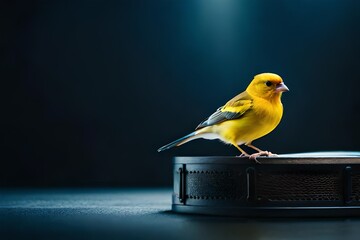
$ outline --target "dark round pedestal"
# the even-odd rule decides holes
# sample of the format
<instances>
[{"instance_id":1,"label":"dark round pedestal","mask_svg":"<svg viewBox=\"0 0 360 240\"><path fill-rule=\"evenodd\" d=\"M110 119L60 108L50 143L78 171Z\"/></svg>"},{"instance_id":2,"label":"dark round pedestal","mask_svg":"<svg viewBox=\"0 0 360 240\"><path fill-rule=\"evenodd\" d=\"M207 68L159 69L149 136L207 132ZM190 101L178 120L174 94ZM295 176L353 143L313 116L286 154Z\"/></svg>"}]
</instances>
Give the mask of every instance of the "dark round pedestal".
<instances>
[{"instance_id":1,"label":"dark round pedestal","mask_svg":"<svg viewBox=\"0 0 360 240\"><path fill-rule=\"evenodd\" d=\"M231 157L175 157L173 162L174 190L172 198L172 208L173 212L226 216L257 217L261 216L272 217L281 216L285 217L294 216L360 216L360 152L321 152L317 153L289 154L276 157L259 157L260 165L247 158Z\"/></svg>"}]
</instances>

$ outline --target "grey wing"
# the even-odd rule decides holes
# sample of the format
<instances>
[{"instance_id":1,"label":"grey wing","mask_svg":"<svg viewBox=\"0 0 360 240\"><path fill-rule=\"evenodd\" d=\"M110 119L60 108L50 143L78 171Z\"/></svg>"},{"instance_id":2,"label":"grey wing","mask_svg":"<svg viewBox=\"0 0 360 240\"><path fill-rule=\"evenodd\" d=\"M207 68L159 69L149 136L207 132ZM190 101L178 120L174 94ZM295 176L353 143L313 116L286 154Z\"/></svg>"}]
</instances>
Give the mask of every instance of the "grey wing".
<instances>
[{"instance_id":1,"label":"grey wing","mask_svg":"<svg viewBox=\"0 0 360 240\"><path fill-rule=\"evenodd\" d=\"M206 120L202 122L197 126L196 130L199 129L209 126L217 124L225 121L239 118L244 115L247 111L251 109L253 105L253 101L250 95L249 95L246 91L239 94L229 101L223 106L219 108L211 115Z\"/></svg>"},{"instance_id":2,"label":"grey wing","mask_svg":"<svg viewBox=\"0 0 360 240\"><path fill-rule=\"evenodd\" d=\"M244 114L241 112L236 112L222 111L220 110L224 107L219 107L221 108L218 108L216 112L215 112L209 117L198 125L195 130L199 129L216 124L229 120L234 119L240 118L239 117Z\"/></svg>"}]
</instances>

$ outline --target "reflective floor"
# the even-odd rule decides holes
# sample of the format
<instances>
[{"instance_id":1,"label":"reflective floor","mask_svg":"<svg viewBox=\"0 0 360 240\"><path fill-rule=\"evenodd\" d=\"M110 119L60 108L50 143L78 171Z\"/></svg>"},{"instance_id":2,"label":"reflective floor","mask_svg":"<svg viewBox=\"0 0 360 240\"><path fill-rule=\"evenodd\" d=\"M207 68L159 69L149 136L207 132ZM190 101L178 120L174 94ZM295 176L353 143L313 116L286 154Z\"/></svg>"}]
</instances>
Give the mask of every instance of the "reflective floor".
<instances>
[{"instance_id":1,"label":"reflective floor","mask_svg":"<svg viewBox=\"0 0 360 240\"><path fill-rule=\"evenodd\" d=\"M63 189L61 190L0 190L0 239L13 239L19 237L62 239L74 238L81 239L198 239L347 239L359 239L360 233L360 218L275 218L277 219L232 218L175 214L170 211L171 205L171 189Z\"/></svg>"}]
</instances>

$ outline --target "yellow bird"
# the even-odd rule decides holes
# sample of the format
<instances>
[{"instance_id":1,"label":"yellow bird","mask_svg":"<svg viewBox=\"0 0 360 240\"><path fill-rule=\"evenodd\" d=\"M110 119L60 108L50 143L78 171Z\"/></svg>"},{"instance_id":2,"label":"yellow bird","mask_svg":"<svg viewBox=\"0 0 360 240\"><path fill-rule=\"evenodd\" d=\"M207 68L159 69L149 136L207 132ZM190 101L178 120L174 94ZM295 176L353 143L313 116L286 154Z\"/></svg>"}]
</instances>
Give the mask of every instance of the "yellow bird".
<instances>
[{"instance_id":1,"label":"yellow bird","mask_svg":"<svg viewBox=\"0 0 360 240\"><path fill-rule=\"evenodd\" d=\"M253 141L269 133L276 128L282 118L283 112L283 106L281 102L282 93L289 90L279 75L272 73L263 73L255 76L245 91L239 94L230 100L223 106L219 108L209 117L198 125L195 131L158 149L158 152L183 144L198 138L211 139L218 139L237 148L241 152L241 156L246 156L257 161L255 157L264 155L267 156L275 155L270 152L261 150L252 145ZM257 151L257 153L250 155L238 146L243 144Z\"/></svg>"}]
</instances>

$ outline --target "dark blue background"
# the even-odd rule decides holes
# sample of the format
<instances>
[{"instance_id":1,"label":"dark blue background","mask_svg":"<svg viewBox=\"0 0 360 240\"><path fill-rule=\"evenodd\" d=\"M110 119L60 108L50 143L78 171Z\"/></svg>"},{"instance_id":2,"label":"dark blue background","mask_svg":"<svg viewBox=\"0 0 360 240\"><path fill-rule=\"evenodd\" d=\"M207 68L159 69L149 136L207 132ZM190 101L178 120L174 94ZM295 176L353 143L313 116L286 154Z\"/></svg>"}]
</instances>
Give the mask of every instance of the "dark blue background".
<instances>
[{"instance_id":1,"label":"dark blue background","mask_svg":"<svg viewBox=\"0 0 360 240\"><path fill-rule=\"evenodd\" d=\"M237 149L215 141L197 141L160 154L156 152L157 148L192 131L197 124L232 97L245 89L254 75L263 72L274 72L280 74L291 91L283 96L285 110L282 122L273 133L255 142L258 147L278 153L332 150L360 150L360 99L359 95L360 43L360 2L353 0L252 1L220 0L186 1L164 0L148 1L131 0L127 1L9 1L1 4L1 52L0 77L2 84L0 187L19 186L169 186L171 182L171 157L178 155L237 155Z\"/></svg>"}]
</instances>

